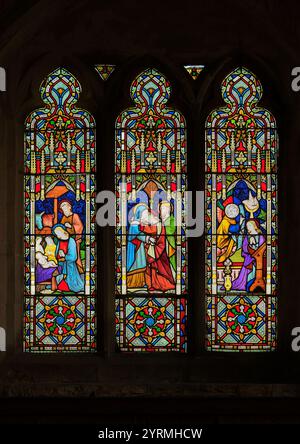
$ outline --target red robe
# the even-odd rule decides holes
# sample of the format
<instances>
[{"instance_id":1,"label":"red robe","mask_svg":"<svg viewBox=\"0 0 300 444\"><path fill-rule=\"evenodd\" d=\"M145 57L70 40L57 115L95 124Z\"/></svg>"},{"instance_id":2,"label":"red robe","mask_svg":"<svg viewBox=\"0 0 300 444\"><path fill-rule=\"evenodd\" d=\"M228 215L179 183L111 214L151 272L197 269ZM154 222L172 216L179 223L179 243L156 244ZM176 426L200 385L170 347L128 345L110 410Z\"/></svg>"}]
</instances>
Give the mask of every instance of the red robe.
<instances>
[{"instance_id":1,"label":"red robe","mask_svg":"<svg viewBox=\"0 0 300 444\"><path fill-rule=\"evenodd\" d=\"M70 292L70 289L65 279L62 279L60 283L57 285L57 289L63 292ZM68 241L69 240L65 241L60 240L59 243L58 251L62 250L65 254L66 255L68 251ZM58 261L62 258L59 256L57 256L57 259Z\"/></svg>"},{"instance_id":2,"label":"red robe","mask_svg":"<svg viewBox=\"0 0 300 444\"><path fill-rule=\"evenodd\" d=\"M164 292L175 289L175 283L172 272L169 259L166 250L166 238L165 227L161 224L161 233L158 234L156 225L151 226L140 226L140 230L145 234L155 238L154 252L154 256L149 254L151 248L149 244L145 245L147 263L145 279L149 291L162 291Z\"/></svg>"}]
</instances>

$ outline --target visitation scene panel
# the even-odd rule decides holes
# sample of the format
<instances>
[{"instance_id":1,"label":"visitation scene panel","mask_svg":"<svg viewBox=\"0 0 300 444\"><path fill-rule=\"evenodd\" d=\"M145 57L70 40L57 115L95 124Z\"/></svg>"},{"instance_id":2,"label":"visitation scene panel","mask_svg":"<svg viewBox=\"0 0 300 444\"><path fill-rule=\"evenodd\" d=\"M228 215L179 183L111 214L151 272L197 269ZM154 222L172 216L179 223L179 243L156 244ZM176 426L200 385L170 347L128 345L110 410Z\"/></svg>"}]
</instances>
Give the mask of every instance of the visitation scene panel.
<instances>
[{"instance_id":1,"label":"visitation scene panel","mask_svg":"<svg viewBox=\"0 0 300 444\"><path fill-rule=\"evenodd\" d=\"M186 130L184 117L177 111L166 106L171 90L168 80L155 69L147 69L134 80L130 90L135 106L121 113L116 122L116 191L117 195L116 248L116 302L117 342L121 351L186 351L186 336L185 332L186 314L187 270L187 253L184 218L185 214L186 168Z\"/></svg>"},{"instance_id":2,"label":"visitation scene panel","mask_svg":"<svg viewBox=\"0 0 300 444\"><path fill-rule=\"evenodd\" d=\"M229 351L274 350L276 346L276 316L277 294L276 290L277 270L277 162L278 140L275 121L271 113L257 105L262 95L262 88L257 78L245 68L238 68L226 77L222 85L222 96L227 105L212 112L206 121L206 255L207 349Z\"/></svg>"},{"instance_id":3,"label":"visitation scene panel","mask_svg":"<svg viewBox=\"0 0 300 444\"><path fill-rule=\"evenodd\" d=\"M124 202L124 208L127 215L126 227L119 227L117 237L117 256L123 260L123 266L126 270L126 281L122 281L120 274L116 290L120 294L133 293L171 293L180 295L186 291L186 246L184 226L177 225L178 216L177 207L181 213L181 217L185 209L179 199L179 193L176 200L174 193L180 190L180 194L185 191L185 175L180 176L160 174L138 174L133 177L127 175L124 179L117 175L117 185L120 189L123 183L125 189L127 202ZM121 191L117 193L117 218L121 221L122 213ZM132 186L136 186L136 194L133 199L132 192ZM122 245L126 245L126 253L122 255ZM169 186L170 192L166 191Z\"/></svg>"},{"instance_id":4,"label":"visitation scene panel","mask_svg":"<svg viewBox=\"0 0 300 444\"><path fill-rule=\"evenodd\" d=\"M92 351L96 348L95 339L96 246L95 232L95 123L93 118L87 111L74 107L81 91L79 83L67 70L60 68L50 74L41 85L40 93L46 107L34 111L25 121L25 221L25 298L24 345L25 351L42 352Z\"/></svg>"}]
</instances>

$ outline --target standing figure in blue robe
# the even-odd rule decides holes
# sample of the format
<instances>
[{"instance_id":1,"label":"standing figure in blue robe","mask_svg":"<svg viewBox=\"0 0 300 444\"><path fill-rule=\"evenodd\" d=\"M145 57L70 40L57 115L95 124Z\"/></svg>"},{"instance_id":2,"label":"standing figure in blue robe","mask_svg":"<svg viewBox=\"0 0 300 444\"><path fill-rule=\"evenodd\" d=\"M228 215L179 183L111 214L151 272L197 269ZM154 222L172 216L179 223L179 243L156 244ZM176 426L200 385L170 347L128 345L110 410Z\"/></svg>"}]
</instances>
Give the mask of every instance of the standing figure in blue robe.
<instances>
[{"instance_id":1,"label":"standing figure in blue robe","mask_svg":"<svg viewBox=\"0 0 300 444\"><path fill-rule=\"evenodd\" d=\"M145 287L146 283L145 279L146 263L145 245L146 239L146 235L140 231L141 218L142 214L145 210L148 211L148 207L145 203L140 203L134 207L133 212L133 217L130 223L128 232L127 255L127 287L136 289Z\"/></svg>"}]
</instances>

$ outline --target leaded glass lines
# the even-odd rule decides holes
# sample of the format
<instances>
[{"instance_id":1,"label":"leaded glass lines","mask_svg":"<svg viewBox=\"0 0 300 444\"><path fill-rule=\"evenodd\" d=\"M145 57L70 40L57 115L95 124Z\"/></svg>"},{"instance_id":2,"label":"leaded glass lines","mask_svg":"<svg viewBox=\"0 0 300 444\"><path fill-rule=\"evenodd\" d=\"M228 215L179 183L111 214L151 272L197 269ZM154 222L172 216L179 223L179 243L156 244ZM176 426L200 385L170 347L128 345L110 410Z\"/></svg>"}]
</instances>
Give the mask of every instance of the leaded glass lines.
<instances>
[{"instance_id":1,"label":"leaded glass lines","mask_svg":"<svg viewBox=\"0 0 300 444\"><path fill-rule=\"evenodd\" d=\"M222 84L222 95L226 106L214 110L208 117L206 123L206 291L207 329L207 349L215 351L257 351L274 350L276 346L277 282L277 169L278 139L275 119L269 111L256 105L262 96L262 88L260 82L251 72L244 68L237 68L225 78Z\"/></svg>"},{"instance_id":2,"label":"leaded glass lines","mask_svg":"<svg viewBox=\"0 0 300 444\"><path fill-rule=\"evenodd\" d=\"M96 350L95 333L96 262L95 197L96 190L95 121L88 112L75 106L81 91L81 86L72 74L65 69L59 67L45 79L41 86L40 91L44 106L29 115L25 123L25 174L24 178L25 196L25 218L24 225L25 257L25 291L24 350L28 352L90 352Z\"/></svg>"}]
</instances>

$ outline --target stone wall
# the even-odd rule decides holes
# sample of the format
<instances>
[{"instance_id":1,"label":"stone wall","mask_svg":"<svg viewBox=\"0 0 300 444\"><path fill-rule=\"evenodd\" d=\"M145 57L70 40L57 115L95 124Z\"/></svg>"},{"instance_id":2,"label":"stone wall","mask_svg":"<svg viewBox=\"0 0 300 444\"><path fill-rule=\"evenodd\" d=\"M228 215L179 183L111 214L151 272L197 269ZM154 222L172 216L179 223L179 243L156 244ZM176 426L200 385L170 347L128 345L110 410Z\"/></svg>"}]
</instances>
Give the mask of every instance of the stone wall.
<instances>
[{"instance_id":1,"label":"stone wall","mask_svg":"<svg viewBox=\"0 0 300 444\"><path fill-rule=\"evenodd\" d=\"M0 396L5 397L143 397L214 398L243 399L259 397L270 399L289 398L299 395L298 381L299 357L290 350L291 329L300 324L300 310L298 253L300 249L299 223L300 95L291 90L291 69L300 65L300 30L298 25L297 2L261 1L164 1L160 2L118 1L113 2L52 0L18 2L5 0L0 23L0 65L6 68L8 91L0 93L0 218L0 326L6 330L7 351L0 354ZM82 85L83 91L79 104L95 115L97 123L98 183L101 188L113 189L114 120L119 112L130 105L129 86L134 76L147 66L154 66L166 74L173 87L171 102L185 114L188 127L189 175L190 189L204 189L204 125L207 114L221 103L220 82L231 69L241 64L252 70L261 80L264 92L261 104L271 110L277 119L280 139L279 178L279 225L280 229L279 256L280 271L279 348L277 353L244 355L206 353L204 349L204 239L192 239L190 243L190 306L189 355L123 356L115 352L113 314L114 264L113 229L99 229L99 353L94 356L25 356L22 351L23 257L22 233L23 229L23 122L28 113L41 105L38 90L42 79L57 66L64 66L76 76ZM105 84L93 69L94 63L114 63L118 68ZM198 81L194 82L183 69L183 64L200 63L206 65Z\"/></svg>"}]
</instances>

